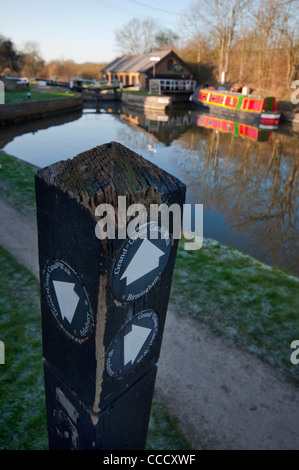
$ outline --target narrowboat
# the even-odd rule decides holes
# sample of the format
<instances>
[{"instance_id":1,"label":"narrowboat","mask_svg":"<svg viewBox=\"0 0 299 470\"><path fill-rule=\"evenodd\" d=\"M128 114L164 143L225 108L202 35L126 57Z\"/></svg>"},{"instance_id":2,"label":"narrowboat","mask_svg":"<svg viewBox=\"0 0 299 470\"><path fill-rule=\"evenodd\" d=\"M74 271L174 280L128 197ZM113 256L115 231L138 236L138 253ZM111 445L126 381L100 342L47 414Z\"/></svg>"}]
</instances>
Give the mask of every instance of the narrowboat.
<instances>
[{"instance_id":1,"label":"narrowboat","mask_svg":"<svg viewBox=\"0 0 299 470\"><path fill-rule=\"evenodd\" d=\"M238 120L238 117L244 118L255 125L264 126L276 126L279 124L280 114L278 113L276 99L273 97L264 97L218 89L202 88L197 88L194 93L190 98L191 101L196 104L213 109L223 110L225 112L234 115L234 120Z\"/></svg>"}]
</instances>

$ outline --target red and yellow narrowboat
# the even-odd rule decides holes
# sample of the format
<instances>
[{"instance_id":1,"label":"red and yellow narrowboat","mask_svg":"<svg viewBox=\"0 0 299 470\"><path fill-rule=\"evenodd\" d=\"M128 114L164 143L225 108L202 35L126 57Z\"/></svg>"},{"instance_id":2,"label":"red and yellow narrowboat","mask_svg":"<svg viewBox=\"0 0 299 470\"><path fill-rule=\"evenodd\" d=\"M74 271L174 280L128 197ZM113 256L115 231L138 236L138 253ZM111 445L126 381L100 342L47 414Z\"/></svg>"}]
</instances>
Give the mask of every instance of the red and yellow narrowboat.
<instances>
[{"instance_id":1,"label":"red and yellow narrowboat","mask_svg":"<svg viewBox=\"0 0 299 470\"><path fill-rule=\"evenodd\" d=\"M191 97L191 101L199 105L228 112L236 116L241 116L251 122L260 126L271 126L275 127L278 125L280 118L280 114L278 113L276 99L273 97L264 97L222 90L206 88L197 88Z\"/></svg>"}]
</instances>

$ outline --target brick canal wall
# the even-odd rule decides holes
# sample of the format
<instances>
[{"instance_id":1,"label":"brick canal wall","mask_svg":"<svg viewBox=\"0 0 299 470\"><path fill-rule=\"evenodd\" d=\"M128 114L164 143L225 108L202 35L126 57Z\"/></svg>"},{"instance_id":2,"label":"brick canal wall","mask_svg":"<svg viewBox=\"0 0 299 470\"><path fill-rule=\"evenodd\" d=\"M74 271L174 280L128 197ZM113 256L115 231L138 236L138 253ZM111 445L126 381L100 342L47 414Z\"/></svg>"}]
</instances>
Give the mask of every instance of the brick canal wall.
<instances>
[{"instance_id":1,"label":"brick canal wall","mask_svg":"<svg viewBox=\"0 0 299 470\"><path fill-rule=\"evenodd\" d=\"M51 99L43 100L37 100L19 103L0 105L0 125L4 125L16 122L42 118L57 115L68 112L72 112L83 108L83 100L81 95L72 97Z\"/></svg>"}]
</instances>

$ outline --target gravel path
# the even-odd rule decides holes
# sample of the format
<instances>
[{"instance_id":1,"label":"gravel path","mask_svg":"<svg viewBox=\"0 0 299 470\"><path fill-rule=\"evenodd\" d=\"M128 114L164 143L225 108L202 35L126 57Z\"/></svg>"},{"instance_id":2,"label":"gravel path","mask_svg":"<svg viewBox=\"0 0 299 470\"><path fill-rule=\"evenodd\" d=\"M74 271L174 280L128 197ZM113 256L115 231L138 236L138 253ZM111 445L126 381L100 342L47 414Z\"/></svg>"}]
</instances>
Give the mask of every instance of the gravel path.
<instances>
[{"instance_id":1,"label":"gravel path","mask_svg":"<svg viewBox=\"0 0 299 470\"><path fill-rule=\"evenodd\" d=\"M175 306L171 305L168 312L157 376L156 391L164 399L171 414L177 418L180 427L195 449L299 449L299 389L291 383L281 381L277 371L254 356L225 343L221 338L215 337L194 320L177 315ZM34 220L26 217L4 202L0 200L1 223L0 228L0 244L13 255L38 278L38 262L36 224Z\"/></svg>"}]
</instances>

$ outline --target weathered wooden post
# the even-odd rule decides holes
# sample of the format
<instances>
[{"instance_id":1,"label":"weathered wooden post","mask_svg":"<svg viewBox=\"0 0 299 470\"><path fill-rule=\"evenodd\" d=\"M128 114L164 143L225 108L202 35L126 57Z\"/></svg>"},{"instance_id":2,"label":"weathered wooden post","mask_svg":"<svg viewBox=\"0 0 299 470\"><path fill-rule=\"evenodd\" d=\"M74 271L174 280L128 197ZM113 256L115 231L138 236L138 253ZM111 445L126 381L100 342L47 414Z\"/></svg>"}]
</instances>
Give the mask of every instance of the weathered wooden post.
<instances>
[{"instance_id":1,"label":"weathered wooden post","mask_svg":"<svg viewBox=\"0 0 299 470\"><path fill-rule=\"evenodd\" d=\"M161 343L178 241L172 235L173 228L171 222L168 233L161 224L150 220L149 204L178 204L182 210L185 196L185 187L180 181L120 144L114 142L91 149L70 160L62 161L38 171L36 175L36 189L41 295L43 350L49 442L50 449L144 449ZM145 224L129 238L126 231L132 218L121 215L118 205L120 195L127 206L140 203L146 207L148 216ZM109 205L119 214L116 218L116 236L100 240L96 233L100 228L110 230L100 216L99 207L109 212L109 208L101 204ZM148 238L152 230L157 237L152 240ZM103 226L97 227L101 219Z\"/></svg>"}]
</instances>

